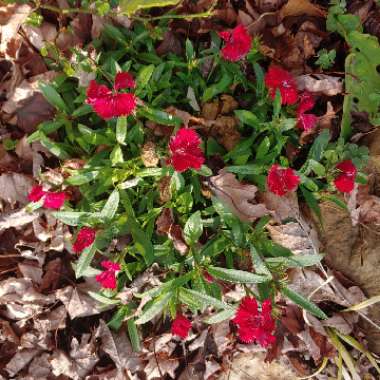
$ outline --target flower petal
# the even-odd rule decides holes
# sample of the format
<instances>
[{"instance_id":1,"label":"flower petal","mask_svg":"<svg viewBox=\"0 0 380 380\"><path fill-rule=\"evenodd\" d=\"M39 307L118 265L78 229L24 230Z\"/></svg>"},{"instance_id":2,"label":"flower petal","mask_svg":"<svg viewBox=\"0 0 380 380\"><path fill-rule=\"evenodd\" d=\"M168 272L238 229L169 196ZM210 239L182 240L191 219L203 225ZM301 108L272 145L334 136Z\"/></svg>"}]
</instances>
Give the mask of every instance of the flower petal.
<instances>
[{"instance_id":1,"label":"flower petal","mask_svg":"<svg viewBox=\"0 0 380 380\"><path fill-rule=\"evenodd\" d=\"M60 209L63 205L66 199L66 195L65 192L46 192L45 194L43 206L46 208L55 209Z\"/></svg>"},{"instance_id":2,"label":"flower petal","mask_svg":"<svg viewBox=\"0 0 380 380\"><path fill-rule=\"evenodd\" d=\"M35 185L31 190L28 195L28 200L32 202L38 202L46 193L43 189L43 187L39 185Z\"/></svg>"},{"instance_id":3,"label":"flower petal","mask_svg":"<svg viewBox=\"0 0 380 380\"><path fill-rule=\"evenodd\" d=\"M191 321L181 314L177 314L176 318L172 321L171 331L173 335L176 335L183 339L187 337L192 325Z\"/></svg>"},{"instance_id":4,"label":"flower petal","mask_svg":"<svg viewBox=\"0 0 380 380\"><path fill-rule=\"evenodd\" d=\"M116 74L115 79L114 89L117 91L121 89L131 88L135 88L136 84L134 79L132 75L128 72L120 72Z\"/></svg>"},{"instance_id":5,"label":"flower petal","mask_svg":"<svg viewBox=\"0 0 380 380\"><path fill-rule=\"evenodd\" d=\"M278 66L272 65L268 70L265 76L265 84L269 91L270 97L274 100L276 95L276 91L278 88L281 94L282 104L284 105L288 104L291 105L296 103L298 99L298 92L297 88L296 83L293 76L287 71Z\"/></svg>"},{"instance_id":6,"label":"flower petal","mask_svg":"<svg viewBox=\"0 0 380 380\"><path fill-rule=\"evenodd\" d=\"M274 164L271 168L268 173L267 182L268 189L273 193L279 196L282 196L288 193L288 192L296 190L300 182L300 178L293 169L289 168L281 168L278 164Z\"/></svg>"},{"instance_id":7,"label":"flower petal","mask_svg":"<svg viewBox=\"0 0 380 380\"><path fill-rule=\"evenodd\" d=\"M78 253L82 252L87 247L91 246L95 239L96 235L96 230L90 227L82 227L79 232L77 236L76 240L72 246L73 252Z\"/></svg>"},{"instance_id":8,"label":"flower petal","mask_svg":"<svg viewBox=\"0 0 380 380\"><path fill-rule=\"evenodd\" d=\"M248 33L246 29L243 25L239 25L233 29L232 33L228 32L220 32L219 35L226 43L224 47L221 50L221 54L223 58L229 61L235 62L245 57L249 52L251 48L252 42L252 37Z\"/></svg>"}]
</instances>

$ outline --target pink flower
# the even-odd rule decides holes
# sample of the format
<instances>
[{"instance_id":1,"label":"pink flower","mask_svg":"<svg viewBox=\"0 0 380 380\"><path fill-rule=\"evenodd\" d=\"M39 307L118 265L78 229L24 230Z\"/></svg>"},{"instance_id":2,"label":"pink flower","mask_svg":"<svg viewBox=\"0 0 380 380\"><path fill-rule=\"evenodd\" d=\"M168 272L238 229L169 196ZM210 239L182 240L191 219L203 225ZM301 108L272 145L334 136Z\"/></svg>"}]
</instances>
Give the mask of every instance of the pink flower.
<instances>
[{"instance_id":1,"label":"pink flower","mask_svg":"<svg viewBox=\"0 0 380 380\"><path fill-rule=\"evenodd\" d=\"M173 321L172 323L171 330L172 334L175 335L179 336L181 339L185 339L187 337L190 330L192 326L191 321L186 318L186 317L179 313L178 313L176 317Z\"/></svg>"},{"instance_id":2,"label":"pink flower","mask_svg":"<svg viewBox=\"0 0 380 380\"><path fill-rule=\"evenodd\" d=\"M96 230L90 227L82 227L79 232L73 245L72 248L75 253L79 253L83 251L87 247L91 246L94 241L96 236Z\"/></svg>"},{"instance_id":3,"label":"pink flower","mask_svg":"<svg viewBox=\"0 0 380 380\"><path fill-rule=\"evenodd\" d=\"M252 37L248 34L246 29L243 25L239 25L233 29L232 32L228 31L219 32L219 36L225 41L225 46L221 50L221 54L225 60L235 62L243 58L247 55L251 48L252 41Z\"/></svg>"},{"instance_id":4,"label":"pink flower","mask_svg":"<svg viewBox=\"0 0 380 380\"><path fill-rule=\"evenodd\" d=\"M265 76L265 84L269 91L270 96L274 101L276 94L276 90L279 89L281 96L283 106L287 104L291 105L296 103L298 99L298 93L296 84L294 79L292 75L287 71L277 66L271 66Z\"/></svg>"},{"instance_id":5,"label":"pink flower","mask_svg":"<svg viewBox=\"0 0 380 380\"><path fill-rule=\"evenodd\" d=\"M335 178L334 183L337 189L341 192L347 193L351 192L354 188L355 180L357 173L357 169L351 160L345 160L336 165L336 168L342 172Z\"/></svg>"},{"instance_id":6,"label":"pink flower","mask_svg":"<svg viewBox=\"0 0 380 380\"><path fill-rule=\"evenodd\" d=\"M312 109L315 105L315 101L312 95L308 92L304 92L300 97L300 101L297 112L297 126L304 131L308 131L312 129L316 126L318 119L317 115L312 114L308 114L305 112Z\"/></svg>"},{"instance_id":7,"label":"pink flower","mask_svg":"<svg viewBox=\"0 0 380 380\"><path fill-rule=\"evenodd\" d=\"M103 288L111 289L115 289L117 284L116 277L116 272L120 270L121 268L119 264L111 261L101 261L101 266L106 269L106 270L96 276L96 281L100 283L101 284Z\"/></svg>"},{"instance_id":8,"label":"pink flower","mask_svg":"<svg viewBox=\"0 0 380 380\"><path fill-rule=\"evenodd\" d=\"M43 198L43 205L45 208L56 209L60 209L63 205L67 196L66 196L65 192L57 192L45 191L42 186L38 185L32 188L28 195L28 199L33 202L37 202Z\"/></svg>"},{"instance_id":9,"label":"pink flower","mask_svg":"<svg viewBox=\"0 0 380 380\"><path fill-rule=\"evenodd\" d=\"M31 190L28 195L28 200L32 202L37 202L45 195L45 191L44 191L42 186L38 185L35 185Z\"/></svg>"},{"instance_id":10,"label":"pink flower","mask_svg":"<svg viewBox=\"0 0 380 380\"><path fill-rule=\"evenodd\" d=\"M95 112L102 118L107 120L116 117L130 115L136 107L136 99L133 93L123 93L118 91L123 89L135 87L135 82L131 74L127 72L121 72L116 75L113 91L108 88L107 86L99 84L96 81L92 80L87 90L87 96L86 103L92 106Z\"/></svg>"},{"instance_id":11,"label":"pink flower","mask_svg":"<svg viewBox=\"0 0 380 380\"><path fill-rule=\"evenodd\" d=\"M279 196L282 196L288 193L288 192L296 190L300 182L300 178L293 169L289 168L281 168L278 164L274 164L270 169L267 178L267 185L269 190L273 193Z\"/></svg>"},{"instance_id":12,"label":"pink flower","mask_svg":"<svg viewBox=\"0 0 380 380\"><path fill-rule=\"evenodd\" d=\"M258 305L256 299L249 297L244 297L239 306L236 314L232 321L234 323L238 326L238 337L241 342L249 344L257 341L262 347L267 347L271 344L275 343L276 339L274 335L272 335L275 329L275 323L271 315L272 309L271 301L269 299L264 301L262 304L262 309L260 313L258 310Z\"/></svg>"},{"instance_id":13,"label":"pink flower","mask_svg":"<svg viewBox=\"0 0 380 380\"><path fill-rule=\"evenodd\" d=\"M197 134L194 130L185 128L180 128L177 132L175 136L171 138L169 145L171 153L171 157L170 161L174 168L177 172L181 172L185 171L190 168L193 168L199 170L205 161L203 153L200 147L201 140Z\"/></svg>"}]
</instances>

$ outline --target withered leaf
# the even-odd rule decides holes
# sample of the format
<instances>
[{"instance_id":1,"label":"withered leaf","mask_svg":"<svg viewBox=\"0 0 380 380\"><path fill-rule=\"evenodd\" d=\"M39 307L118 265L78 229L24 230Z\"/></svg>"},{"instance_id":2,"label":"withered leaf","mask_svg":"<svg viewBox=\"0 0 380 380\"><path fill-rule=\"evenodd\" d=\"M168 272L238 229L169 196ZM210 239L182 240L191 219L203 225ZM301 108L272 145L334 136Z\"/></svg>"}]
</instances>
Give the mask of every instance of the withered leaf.
<instances>
[{"instance_id":1,"label":"withered leaf","mask_svg":"<svg viewBox=\"0 0 380 380\"><path fill-rule=\"evenodd\" d=\"M270 211L266 208L264 204L257 204L255 200L255 196L258 190L256 186L239 182L236 178L234 174L221 170L219 175L210 177L211 188L216 197L222 201L231 211L243 221L248 222L252 222L261 217L270 213Z\"/></svg>"},{"instance_id":2,"label":"withered leaf","mask_svg":"<svg viewBox=\"0 0 380 380\"><path fill-rule=\"evenodd\" d=\"M343 90L343 83L341 78L328 75L324 74L315 74L311 75L301 75L296 78L297 87L301 91L308 91L315 94L323 94L327 96L334 96L341 93Z\"/></svg>"}]
</instances>

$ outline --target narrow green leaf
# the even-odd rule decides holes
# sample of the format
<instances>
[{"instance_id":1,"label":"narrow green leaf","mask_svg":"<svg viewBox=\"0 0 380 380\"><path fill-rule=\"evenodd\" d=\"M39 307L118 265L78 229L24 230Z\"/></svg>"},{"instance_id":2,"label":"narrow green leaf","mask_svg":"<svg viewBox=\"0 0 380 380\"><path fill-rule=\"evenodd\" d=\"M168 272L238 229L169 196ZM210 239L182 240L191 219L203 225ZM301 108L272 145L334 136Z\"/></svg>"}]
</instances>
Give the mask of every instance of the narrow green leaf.
<instances>
[{"instance_id":1,"label":"narrow green leaf","mask_svg":"<svg viewBox=\"0 0 380 380\"><path fill-rule=\"evenodd\" d=\"M286 287L281 290L282 294L289 298L290 300L315 316L321 319L327 319L328 317L317 305L306 298L300 294L294 291L287 287Z\"/></svg>"},{"instance_id":2,"label":"narrow green leaf","mask_svg":"<svg viewBox=\"0 0 380 380\"><path fill-rule=\"evenodd\" d=\"M85 212L78 212L63 211L59 212L54 212L53 215L56 218L61 221L65 224L71 226L76 226L82 223L87 218L91 216L91 213Z\"/></svg>"},{"instance_id":3,"label":"narrow green leaf","mask_svg":"<svg viewBox=\"0 0 380 380\"><path fill-rule=\"evenodd\" d=\"M166 306L173 295L173 293L172 292L168 292L157 298L151 303L149 307L145 309L139 318L137 319L136 324L144 324L148 322L163 311L164 307Z\"/></svg>"},{"instance_id":4,"label":"narrow green leaf","mask_svg":"<svg viewBox=\"0 0 380 380\"><path fill-rule=\"evenodd\" d=\"M101 294L96 292L88 291L88 293L91 297L97 301L102 304L109 305L116 305L120 304L121 301L117 299L111 299Z\"/></svg>"},{"instance_id":5,"label":"narrow green leaf","mask_svg":"<svg viewBox=\"0 0 380 380\"><path fill-rule=\"evenodd\" d=\"M269 264L281 264L287 267L288 268L305 267L312 266L317 264L323 259L323 255L310 254L310 255L296 255L289 257L281 257L267 258L266 261Z\"/></svg>"},{"instance_id":6,"label":"narrow green leaf","mask_svg":"<svg viewBox=\"0 0 380 380\"><path fill-rule=\"evenodd\" d=\"M190 289L185 288L181 288L181 292L187 293L189 296L193 296L197 301L203 303L204 306L212 306L218 309L231 309L232 307L224 302L219 300L215 298L197 291Z\"/></svg>"},{"instance_id":7,"label":"narrow green leaf","mask_svg":"<svg viewBox=\"0 0 380 380\"><path fill-rule=\"evenodd\" d=\"M144 66L138 74L136 81L137 83L137 93L138 93L146 87L152 76L155 67L152 63L151 65L145 66Z\"/></svg>"},{"instance_id":8,"label":"narrow green leaf","mask_svg":"<svg viewBox=\"0 0 380 380\"><path fill-rule=\"evenodd\" d=\"M127 324L128 331L130 340L131 341L132 349L134 352L138 352L141 350L140 339L138 331L135 320L132 318L130 319L128 319Z\"/></svg>"},{"instance_id":9,"label":"narrow green leaf","mask_svg":"<svg viewBox=\"0 0 380 380\"><path fill-rule=\"evenodd\" d=\"M234 111L235 114L242 123L250 126L254 128L258 128L260 126L260 122L256 115L249 111L245 110L238 110Z\"/></svg>"},{"instance_id":10,"label":"narrow green leaf","mask_svg":"<svg viewBox=\"0 0 380 380\"><path fill-rule=\"evenodd\" d=\"M116 139L119 144L124 145L125 145L125 141L127 134L127 118L124 116L122 116L117 119L116 130Z\"/></svg>"},{"instance_id":11,"label":"narrow green leaf","mask_svg":"<svg viewBox=\"0 0 380 380\"><path fill-rule=\"evenodd\" d=\"M214 84L207 88L206 89L204 93L202 98L203 102L206 102L210 100L217 95L226 91L231 84L232 83L232 79L230 75L226 73L224 73L221 79L218 83Z\"/></svg>"},{"instance_id":12,"label":"narrow green leaf","mask_svg":"<svg viewBox=\"0 0 380 380\"><path fill-rule=\"evenodd\" d=\"M268 281L272 279L272 275L265 263L257 251L255 247L251 244L250 247L250 251L253 265L257 274L260 275L266 276Z\"/></svg>"},{"instance_id":13,"label":"narrow green leaf","mask_svg":"<svg viewBox=\"0 0 380 380\"><path fill-rule=\"evenodd\" d=\"M228 319L232 318L235 314L236 311L233 309L227 309L213 315L205 319L204 322L208 324L214 324L219 323Z\"/></svg>"},{"instance_id":14,"label":"narrow green leaf","mask_svg":"<svg viewBox=\"0 0 380 380\"><path fill-rule=\"evenodd\" d=\"M146 118L159 124L178 127L182 125L182 121L181 119L166 112L144 106L146 107L140 107L137 112L139 116L141 116L146 117Z\"/></svg>"},{"instance_id":15,"label":"narrow green leaf","mask_svg":"<svg viewBox=\"0 0 380 380\"><path fill-rule=\"evenodd\" d=\"M124 159L122 150L120 146L121 145L116 145L112 151L110 155L110 159L113 166L124 162Z\"/></svg>"},{"instance_id":16,"label":"narrow green leaf","mask_svg":"<svg viewBox=\"0 0 380 380\"><path fill-rule=\"evenodd\" d=\"M71 157L70 156L63 148L60 143L56 143L49 138L45 136L42 132L40 132L39 140L40 140L42 145L47 149L54 155L62 160L68 159Z\"/></svg>"},{"instance_id":17,"label":"narrow green leaf","mask_svg":"<svg viewBox=\"0 0 380 380\"><path fill-rule=\"evenodd\" d=\"M86 270L90 265L95 255L97 249L96 248L95 244L93 244L89 247L82 251L77 262L75 274L76 278L77 279L83 276Z\"/></svg>"},{"instance_id":18,"label":"narrow green leaf","mask_svg":"<svg viewBox=\"0 0 380 380\"><path fill-rule=\"evenodd\" d=\"M61 111L67 113L68 111L67 107L65 103L60 95L56 90L55 88L48 84L44 83L39 83L39 87L47 101L52 105Z\"/></svg>"},{"instance_id":19,"label":"narrow green leaf","mask_svg":"<svg viewBox=\"0 0 380 380\"><path fill-rule=\"evenodd\" d=\"M257 175L263 172L263 168L261 166L253 164L246 164L248 165L228 166L225 169L229 172L237 174L248 175Z\"/></svg>"},{"instance_id":20,"label":"narrow green leaf","mask_svg":"<svg viewBox=\"0 0 380 380\"><path fill-rule=\"evenodd\" d=\"M197 211L191 215L187 221L184 227L183 231L185 240L189 245L193 245L198 242L199 239L203 232L203 225L202 223L200 211Z\"/></svg>"},{"instance_id":21,"label":"narrow green leaf","mask_svg":"<svg viewBox=\"0 0 380 380\"><path fill-rule=\"evenodd\" d=\"M117 189L115 189L111 194L103 208L98 216L102 219L108 219L108 220L112 219L115 215L118 208L120 198L119 193Z\"/></svg>"},{"instance_id":22,"label":"narrow green leaf","mask_svg":"<svg viewBox=\"0 0 380 380\"><path fill-rule=\"evenodd\" d=\"M75 186L79 186L90 182L95 179L99 175L99 171L92 171L90 172L82 172L78 174L70 176L70 177L66 179L65 183Z\"/></svg>"},{"instance_id":23,"label":"narrow green leaf","mask_svg":"<svg viewBox=\"0 0 380 380\"><path fill-rule=\"evenodd\" d=\"M207 269L210 275L221 280L236 283L248 284L251 283L260 283L268 281L268 276L266 276L255 274L246 271L217 267L213 267L211 266Z\"/></svg>"},{"instance_id":24,"label":"narrow green leaf","mask_svg":"<svg viewBox=\"0 0 380 380\"><path fill-rule=\"evenodd\" d=\"M148 9L154 7L162 7L179 4L180 0L119 0L119 4L121 11L125 13L129 16L133 15L136 12L141 9Z\"/></svg>"},{"instance_id":25,"label":"narrow green leaf","mask_svg":"<svg viewBox=\"0 0 380 380\"><path fill-rule=\"evenodd\" d=\"M118 331L121 327L123 323L125 318L130 314L130 307L127 305L122 305L116 312L108 323L107 325L112 329Z\"/></svg>"}]
</instances>

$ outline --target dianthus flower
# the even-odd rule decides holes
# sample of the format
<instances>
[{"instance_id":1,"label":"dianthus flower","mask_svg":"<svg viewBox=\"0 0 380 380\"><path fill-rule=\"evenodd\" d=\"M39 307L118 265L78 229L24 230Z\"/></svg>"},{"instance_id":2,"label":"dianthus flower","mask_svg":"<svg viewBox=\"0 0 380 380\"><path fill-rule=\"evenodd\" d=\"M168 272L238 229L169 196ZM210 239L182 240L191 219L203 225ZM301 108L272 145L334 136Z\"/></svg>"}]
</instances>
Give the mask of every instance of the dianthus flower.
<instances>
[{"instance_id":1,"label":"dianthus flower","mask_svg":"<svg viewBox=\"0 0 380 380\"><path fill-rule=\"evenodd\" d=\"M170 161L174 168L177 172L181 172L185 171L190 168L193 168L199 170L204 162L205 162L205 158L202 151L200 147L201 140L197 134L194 130L185 128L179 129L174 137L172 137L169 143L169 148L171 152L171 156Z\"/></svg>"},{"instance_id":2,"label":"dianthus flower","mask_svg":"<svg viewBox=\"0 0 380 380\"><path fill-rule=\"evenodd\" d=\"M171 330L172 334L175 335L179 336L181 339L185 339L187 337L192 325L190 320L189 320L183 315L179 313L178 313L172 323Z\"/></svg>"},{"instance_id":3,"label":"dianthus flower","mask_svg":"<svg viewBox=\"0 0 380 380\"><path fill-rule=\"evenodd\" d=\"M236 324L238 328L238 337L241 342L249 344L251 343L258 342L263 348L267 347L271 344L275 343L276 339L274 335L272 335L275 329L275 323L271 315L272 309L271 301L269 299L264 301L262 304L261 312L258 311L258 305L256 299L249 297L244 297L238 308L235 316L231 321Z\"/></svg>"},{"instance_id":4,"label":"dianthus flower","mask_svg":"<svg viewBox=\"0 0 380 380\"><path fill-rule=\"evenodd\" d=\"M315 101L312 95L308 92L304 92L300 97L300 102L297 111L297 126L304 131L308 131L312 129L316 126L318 119L317 115L305 113L310 110L315 106Z\"/></svg>"},{"instance_id":5,"label":"dianthus flower","mask_svg":"<svg viewBox=\"0 0 380 380\"><path fill-rule=\"evenodd\" d=\"M121 268L119 264L111 261L103 261L102 260L101 265L106 270L96 276L96 281L100 283L101 284L103 288L111 289L115 289L117 284L116 277L116 272L120 270Z\"/></svg>"},{"instance_id":6,"label":"dianthus flower","mask_svg":"<svg viewBox=\"0 0 380 380\"><path fill-rule=\"evenodd\" d=\"M336 167L341 173L335 178L334 183L337 189L341 192L347 193L351 192L354 188L355 180L357 173L357 169L351 160L345 160L336 165Z\"/></svg>"},{"instance_id":7,"label":"dianthus flower","mask_svg":"<svg viewBox=\"0 0 380 380\"><path fill-rule=\"evenodd\" d=\"M109 89L106 85L99 84L94 80L91 81L87 91L87 96L86 103L92 106L95 112L102 118L107 120L113 118L113 117L126 116L130 115L136 107L136 99L133 93L121 93L120 90L135 87L135 82L131 74L127 72L121 72L116 75L113 90Z\"/></svg>"},{"instance_id":8,"label":"dianthus flower","mask_svg":"<svg viewBox=\"0 0 380 380\"><path fill-rule=\"evenodd\" d=\"M91 246L94 241L96 236L96 230L90 227L82 227L78 233L75 241L72 247L72 248L75 253L79 253L83 251L87 247Z\"/></svg>"},{"instance_id":9,"label":"dianthus flower","mask_svg":"<svg viewBox=\"0 0 380 380\"><path fill-rule=\"evenodd\" d=\"M221 54L224 59L230 61L235 62L243 58L247 55L251 48L252 41L252 37L248 33L246 29L243 25L239 25L231 31L224 31L219 33L219 35L225 42L225 46L221 50Z\"/></svg>"},{"instance_id":10,"label":"dianthus flower","mask_svg":"<svg viewBox=\"0 0 380 380\"><path fill-rule=\"evenodd\" d=\"M43 207L51 209L60 209L63 205L65 201L66 197L65 192L57 192L45 191L42 186L36 184L31 190L28 195L29 201L34 202L39 202L43 197Z\"/></svg>"},{"instance_id":11,"label":"dianthus flower","mask_svg":"<svg viewBox=\"0 0 380 380\"><path fill-rule=\"evenodd\" d=\"M273 193L279 196L282 196L288 193L288 192L296 190L300 182L300 178L293 169L289 168L282 168L277 164L273 164L268 173L267 180L267 185L269 190Z\"/></svg>"},{"instance_id":12,"label":"dianthus flower","mask_svg":"<svg viewBox=\"0 0 380 380\"><path fill-rule=\"evenodd\" d=\"M269 91L270 96L274 101L276 93L277 88L280 92L283 106L287 104L291 105L296 103L298 99L298 92L296 84L293 76L287 71L277 66L271 66L265 76L265 84Z\"/></svg>"}]
</instances>

